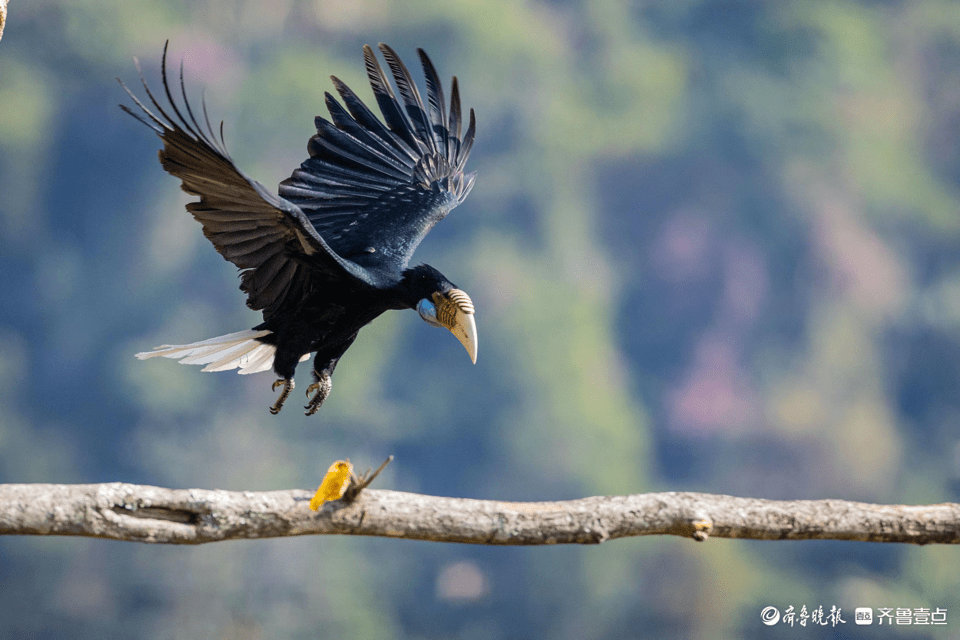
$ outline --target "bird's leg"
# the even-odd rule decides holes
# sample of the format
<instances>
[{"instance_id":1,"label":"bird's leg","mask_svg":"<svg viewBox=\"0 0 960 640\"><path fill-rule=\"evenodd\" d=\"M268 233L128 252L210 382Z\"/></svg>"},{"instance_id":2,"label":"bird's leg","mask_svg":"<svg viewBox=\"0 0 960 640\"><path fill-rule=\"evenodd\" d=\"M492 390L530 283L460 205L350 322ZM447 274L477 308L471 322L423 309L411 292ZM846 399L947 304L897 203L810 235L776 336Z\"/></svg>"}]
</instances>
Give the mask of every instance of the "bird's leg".
<instances>
[{"instance_id":1,"label":"bird's leg","mask_svg":"<svg viewBox=\"0 0 960 640\"><path fill-rule=\"evenodd\" d=\"M308 403L304 408L306 409L305 415L308 416L314 415L328 396L332 388L332 378L329 372L325 370L321 372L314 371L315 382L307 388L306 395L310 399Z\"/></svg>"},{"instance_id":2,"label":"bird's leg","mask_svg":"<svg viewBox=\"0 0 960 640\"><path fill-rule=\"evenodd\" d=\"M274 405L270 409L270 413L274 415L278 414L281 410L286 400L295 386L293 378L283 379L282 378L277 380L273 383L272 388L274 391L282 385L283 387L279 397Z\"/></svg>"},{"instance_id":3,"label":"bird's leg","mask_svg":"<svg viewBox=\"0 0 960 640\"><path fill-rule=\"evenodd\" d=\"M310 416L315 414L329 395L332 389L332 376L340 358L356 337L356 332L348 339L317 352L314 362L313 373L314 383L309 386L306 393L310 400L304 408L306 409L305 415Z\"/></svg>"}]
</instances>

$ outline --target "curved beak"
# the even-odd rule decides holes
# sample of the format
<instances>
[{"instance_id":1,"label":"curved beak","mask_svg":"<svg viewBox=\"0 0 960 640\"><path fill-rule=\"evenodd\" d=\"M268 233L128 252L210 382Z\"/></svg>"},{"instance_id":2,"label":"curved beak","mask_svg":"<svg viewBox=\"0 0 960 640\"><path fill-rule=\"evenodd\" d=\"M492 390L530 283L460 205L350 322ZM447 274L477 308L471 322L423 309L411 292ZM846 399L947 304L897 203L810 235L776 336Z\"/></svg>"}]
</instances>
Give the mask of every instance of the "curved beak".
<instances>
[{"instance_id":1,"label":"curved beak","mask_svg":"<svg viewBox=\"0 0 960 640\"><path fill-rule=\"evenodd\" d=\"M434 293L433 298L437 308L437 320L451 332L464 346L474 364L476 364L478 344L476 325L474 317L474 308L472 302L466 293L458 289L453 289L446 294Z\"/></svg>"},{"instance_id":2,"label":"curved beak","mask_svg":"<svg viewBox=\"0 0 960 640\"><path fill-rule=\"evenodd\" d=\"M471 359L473 364L476 364L478 343L476 326L473 314L461 314L456 315L456 320L452 326L447 328L453 333L466 349Z\"/></svg>"}]
</instances>

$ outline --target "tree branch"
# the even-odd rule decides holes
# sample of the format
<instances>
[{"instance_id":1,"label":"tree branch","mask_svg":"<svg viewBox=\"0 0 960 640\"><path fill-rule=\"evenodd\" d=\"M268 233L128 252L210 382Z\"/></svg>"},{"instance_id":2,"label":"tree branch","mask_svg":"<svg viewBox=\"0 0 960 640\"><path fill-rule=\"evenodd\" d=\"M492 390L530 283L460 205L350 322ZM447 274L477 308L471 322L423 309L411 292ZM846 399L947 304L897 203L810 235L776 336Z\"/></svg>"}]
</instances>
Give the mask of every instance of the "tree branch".
<instances>
[{"instance_id":1,"label":"tree branch","mask_svg":"<svg viewBox=\"0 0 960 640\"><path fill-rule=\"evenodd\" d=\"M197 489L177 490L121 483L83 485L17 484L0 485L0 535L73 535L152 543L197 544L226 540L321 534L363 535L434 541L500 545L589 544L617 538L645 535L675 535L703 541L709 537L778 540L830 539L858 541L955 544L960 542L960 504L947 503L927 506L878 505L837 500L780 501L680 492L585 498L571 501L522 503L437 497L393 491L365 489L354 502L334 501L315 513L307 507L312 494L306 491L239 492Z\"/></svg>"}]
</instances>

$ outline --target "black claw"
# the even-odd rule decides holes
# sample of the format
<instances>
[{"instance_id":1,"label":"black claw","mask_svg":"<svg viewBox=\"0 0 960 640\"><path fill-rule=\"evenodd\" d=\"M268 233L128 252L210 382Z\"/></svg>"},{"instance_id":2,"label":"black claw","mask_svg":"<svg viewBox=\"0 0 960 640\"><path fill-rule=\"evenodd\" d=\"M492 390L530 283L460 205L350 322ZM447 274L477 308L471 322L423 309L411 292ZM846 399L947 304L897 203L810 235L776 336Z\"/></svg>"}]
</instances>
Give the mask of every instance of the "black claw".
<instances>
[{"instance_id":1,"label":"black claw","mask_svg":"<svg viewBox=\"0 0 960 640\"><path fill-rule=\"evenodd\" d=\"M273 415L277 415L281 410L286 400L295 386L293 379L279 379L273 383L272 388L275 390L282 385L283 389L274 405L270 409L270 413Z\"/></svg>"},{"instance_id":2,"label":"black claw","mask_svg":"<svg viewBox=\"0 0 960 640\"><path fill-rule=\"evenodd\" d=\"M310 399L309 403L304 406L306 416L312 416L317 412L329 394L332 388L332 378L328 375L321 375L317 381L309 386L307 390L307 395Z\"/></svg>"}]
</instances>

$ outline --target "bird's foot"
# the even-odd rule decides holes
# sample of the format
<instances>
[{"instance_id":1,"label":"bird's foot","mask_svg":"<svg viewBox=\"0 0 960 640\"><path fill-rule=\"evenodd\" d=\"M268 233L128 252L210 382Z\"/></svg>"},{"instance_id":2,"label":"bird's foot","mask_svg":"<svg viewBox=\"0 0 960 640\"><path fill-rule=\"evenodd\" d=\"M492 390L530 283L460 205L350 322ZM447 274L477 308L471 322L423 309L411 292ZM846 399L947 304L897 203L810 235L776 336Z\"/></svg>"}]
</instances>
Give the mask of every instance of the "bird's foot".
<instances>
[{"instance_id":1,"label":"bird's foot","mask_svg":"<svg viewBox=\"0 0 960 640\"><path fill-rule=\"evenodd\" d=\"M306 391L306 396L310 399L307 405L305 405L305 415L310 416L315 414L329 394L332 388L332 378L328 375L323 375L315 382L308 387Z\"/></svg>"},{"instance_id":2,"label":"bird's foot","mask_svg":"<svg viewBox=\"0 0 960 640\"><path fill-rule=\"evenodd\" d=\"M275 404L270 409L270 413L274 415L278 414L281 410L286 400L295 386L293 379L279 379L274 382L271 389L275 391L278 387L283 386L283 389Z\"/></svg>"}]
</instances>

